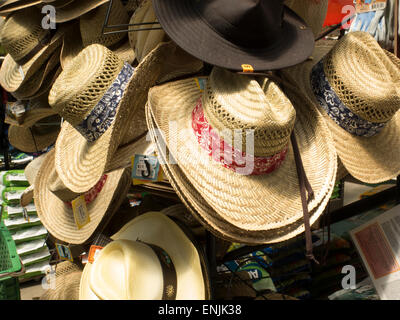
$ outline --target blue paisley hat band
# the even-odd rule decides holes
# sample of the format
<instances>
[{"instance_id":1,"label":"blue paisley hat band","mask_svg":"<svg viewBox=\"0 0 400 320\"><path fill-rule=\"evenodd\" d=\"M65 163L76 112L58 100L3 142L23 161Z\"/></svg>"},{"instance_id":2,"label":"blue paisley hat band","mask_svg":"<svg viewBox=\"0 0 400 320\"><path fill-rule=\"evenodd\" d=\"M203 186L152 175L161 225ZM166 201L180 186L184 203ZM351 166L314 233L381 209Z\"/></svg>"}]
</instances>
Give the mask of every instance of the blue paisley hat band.
<instances>
[{"instance_id":1,"label":"blue paisley hat band","mask_svg":"<svg viewBox=\"0 0 400 320\"><path fill-rule=\"evenodd\" d=\"M345 105L337 95L331 86L324 72L323 59L313 67L310 77L311 87L315 96L321 106L327 113L330 118L339 126L351 134L358 136L371 137L379 133L386 125L386 123L378 123L370 122L361 118L355 114L348 108Z\"/></svg>"},{"instance_id":2,"label":"blue paisley hat band","mask_svg":"<svg viewBox=\"0 0 400 320\"><path fill-rule=\"evenodd\" d=\"M93 142L100 138L107 130L111 126L115 119L118 107L125 92L126 88L132 77L134 72L134 68L126 62L114 82L109 87L106 92L84 121L83 121L74 128L81 133L88 142Z\"/></svg>"}]
</instances>

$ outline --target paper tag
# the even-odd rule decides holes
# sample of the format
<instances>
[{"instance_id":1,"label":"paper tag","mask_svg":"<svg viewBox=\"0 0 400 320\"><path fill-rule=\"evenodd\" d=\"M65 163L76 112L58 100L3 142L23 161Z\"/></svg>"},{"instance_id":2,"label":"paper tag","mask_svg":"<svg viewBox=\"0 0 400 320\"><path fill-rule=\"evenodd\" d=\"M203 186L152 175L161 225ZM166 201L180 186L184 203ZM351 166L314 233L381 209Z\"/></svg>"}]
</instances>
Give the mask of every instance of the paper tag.
<instances>
[{"instance_id":1,"label":"paper tag","mask_svg":"<svg viewBox=\"0 0 400 320\"><path fill-rule=\"evenodd\" d=\"M132 175L131 175L134 185L138 184L142 184L143 182L150 181L158 181L159 177L160 169L160 164L157 157L148 155L135 155L132 159Z\"/></svg>"},{"instance_id":2,"label":"paper tag","mask_svg":"<svg viewBox=\"0 0 400 320\"><path fill-rule=\"evenodd\" d=\"M202 92L204 91L206 87L207 79L206 77L198 77L200 78L195 78L196 83L201 93Z\"/></svg>"},{"instance_id":3,"label":"paper tag","mask_svg":"<svg viewBox=\"0 0 400 320\"><path fill-rule=\"evenodd\" d=\"M90 248L88 257L88 261L89 263L93 263L96 259L98 255L103 248L104 247L93 245Z\"/></svg>"},{"instance_id":4,"label":"paper tag","mask_svg":"<svg viewBox=\"0 0 400 320\"><path fill-rule=\"evenodd\" d=\"M74 216L75 222L78 228L79 229L80 229L90 222L90 217L87 209L85 200L84 195L81 195L81 196L77 198L71 202Z\"/></svg>"},{"instance_id":5,"label":"paper tag","mask_svg":"<svg viewBox=\"0 0 400 320\"><path fill-rule=\"evenodd\" d=\"M386 7L387 0L357 0L356 3L356 12L359 13L374 11L381 10L385 9Z\"/></svg>"},{"instance_id":6,"label":"paper tag","mask_svg":"<svg viewBox=\"0 0 400 320\"><path fill-rule=\"evenodd\" d=\"M58 254L61 260L73 261L73 258L69 246L64 245L56 243L55 244L57 251Z\"/></svg>"},{"instance_id":7,"label":"paper tag","mask_svg":"<svg viewBox=\"0 0 400 320\"><path fill-rule=\"evenodd\" d=\"M241 65L244 73L252 73L254 72L254 68L251 65L247 64L243 64Z\"/></svg>"}]
</instances>

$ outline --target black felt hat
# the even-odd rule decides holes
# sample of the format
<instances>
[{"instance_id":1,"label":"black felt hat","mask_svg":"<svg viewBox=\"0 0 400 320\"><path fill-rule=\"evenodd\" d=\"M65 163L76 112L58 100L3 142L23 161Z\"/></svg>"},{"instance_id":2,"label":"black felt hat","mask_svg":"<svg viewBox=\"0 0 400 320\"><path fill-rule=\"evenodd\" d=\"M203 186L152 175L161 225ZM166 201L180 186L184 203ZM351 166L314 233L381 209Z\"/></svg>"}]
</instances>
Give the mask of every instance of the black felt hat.
<instances>
[{"instance_id":1,"label":"black felt hat","mask_svg":"<svg viewBox=\"0 0 400 320\"><path fill-rule=\"evenodd\" d=\"M158 20L165 32L184 50L207 63L235 71L243 71L243 65L250 65L255 72L285 68L305 61L312 53L314 46L314 39L313 32L297 14L283 4L283 0L153 0L154 9Z\"/></svg>"}]
</instances>

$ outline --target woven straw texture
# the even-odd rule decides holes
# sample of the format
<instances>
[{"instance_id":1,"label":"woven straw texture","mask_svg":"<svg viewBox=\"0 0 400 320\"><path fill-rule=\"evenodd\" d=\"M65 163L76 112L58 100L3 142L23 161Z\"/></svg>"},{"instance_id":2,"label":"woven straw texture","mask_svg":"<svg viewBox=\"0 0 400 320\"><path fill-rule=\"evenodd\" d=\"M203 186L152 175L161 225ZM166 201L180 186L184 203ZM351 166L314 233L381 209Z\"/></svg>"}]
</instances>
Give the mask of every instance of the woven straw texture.
<instances>
[{"instance_id":1,"label":"woven straw texture","mask_svg":"<svg viewBox=\"0 0 400 320\"><path fill-rule=\"evenodd\" d=\"M81 244L87 241L95 233L104 227L125 198L130 186L130 174L129 170L118 170L113 172L108 175L106 182L94 201L88 204L87 207L90 218L90 222L80 229L78 229L74 219L73 212L66 204L50 191L48 183L51 176L54 172L54 148L48 154L36 176L34 194L35 203L39 218L48 231L56 238L67 243L76 244Z\"/></svg>"},{"instance_id":2,"label":"woven straw texture","mask_svg":"<svg viewBox=\"0 0 400 320\"><path fill-rule=\"evenodd\" d=\"M191 128L191 113L200 95L194 79L188 79L153 88L150 92L148 105L157 126L164 134L168 147L172 141L176 141L176 149L172 152L181 170L193 186L218 215L220 219L248 232L265 231L282 228L301 220L303 215L302 211L296 170L291 147L281 167L274 172L267 175L255 176L242 176L213 161L200 147ZM323 119L315 112L308 111L298 114L295 130L306 173L315 193L315 197L309 204L310 211L318 207L327 194L332 193L336 172L336 155L334 151L329 133L323 125ZM178 130L170 132L168 126L168 121L177 121ZM269 213L265 212L266 208L270 208ZM150 110L147 115L149 118Z\"/></svg>"},{"instance_id":3,"label":"woven straw texture","mask_svg":"<svg viewBox=\"0 0 400 320\"><path fill-rule=\"evenodd\" d=\"M57 8L56 13L56 23L61 23L73 20L98 7L110 1L108 0L96 0L88 1L76 0L65 5L63 5Z\"/></svg>"},{"instance_id":4,"label":"woven straw texture","mask_svg":"<svg viewBox=\"0 0 400 320\"><path fill-rule=\"evenodd\" d=\"M182 201L189 210L202 225L216 236L227 241L236 242L252 245L285 241L303 232L304 230L304 223L302 218L294 223L281 228L271 229L267 231L254 231L241 229L225 220L212 208L191 183L178 165L173 164L161 165L164 172L171 184ZM149 123L150 133L152 140L156 142L159 157L166 163L167 163L163 148L161 146L165 146L165 141L160 141L154 134L154 124L151 119L150 109L147 108ZM319 205L318 208L310 212L310 224L315 223L326 206L330 198L330 193L327 193Z\"/></svg>"},{"instance_id":5,"label":"woven straw texture","mask_svg":"<svg viewBox=\"0 0 400 320\"><path fill-rule=\"evenodd\" d=\"M49 289L41 296L40 300L79 300L79 287L82 274L82 268L74 263L68 261L64 261L56 265L55 282L55 289Z\"/></svg>"},{"instance_id":6,"label":"woven straw texture","mask_svg":"<svg viewBox=\"0 0 400 320\"><path fill-rule=\"evenodd\" d=\"M125 9L126 9L128 13L134 13L136 10L140 5L143 1L144 0L127 0L125 5Z\"/></svg>"},{"instance_id":7,"label":"woven straw texture","mask_svg":"<svg viewBox=\"0 0 400 320\"><path fill-rule=\"evenodd\" d=\"M210 77L207 83L207 87L203 96L204 113L211 127L217 130L221 133L221 138L233 146L234 144L234 130L238 129L242 131L242 145L238 148L245 153L246 147L246 130L254 130L254 155L260 157L273 155L281 151L288 145L296 117L296 112L292 104L275 83L270 82L265 94L257 81L248 81L248 78L243 76L237 77L232 77L232 73L222 71L223 69L216 68L213 70L215 77Z\"/></svg>"},{"instance_id":8,"label":"woven straw texture","mask_svg":"<svg viewBox=\"0 0 400 320\"><path fill-rule=\"evenodd\" d=\"M285 5L289 7L301 17L312 30L315 36L318 36L321 32L327 14L328 8L328 0L286 0Z\"/></svg>"},{"instance_id":9,"label":"woven straw texture","mask_svg":"<svg viewBox=\"0 0 400 320\"><path fill-rule=\"evenodd\" d=\"M144 30L146 31L132 32L128 33L131 46L135 52L136 58L140 63L146 55L151 51L160 43L165 39L165 32L162 30ZM154 22L158 20L157 19L153 9L151 0L144 0L138 8L134 13L131 18L129 24L134 24ZM138 26L130 26L129 29L130 30L153 28L158 28L161 26L157 23L153 24Z\"/></svg>"},{"instance_id":10,"label":"woven straw texture","mask_svg":"<svg viewBox=\"0 0 400 320\"><path fill-rule=\"evenodd\" d=\"M84 137L67 122L64 123L59 137L56 144L56 169L61 179L68 188L75 192L80 193L86 191L95 185L105 171L113 156L129 127L134 121L141 103L146 100L149 88L154 85L160 74L162 64L171 49L171 43L162 43L148 55L135 69L132 79L126 88L120 104L117 110L116 119L109 129L96 141L92 143L88 142ZM55 83L49 97L49 102L52 107L52 92L57 83L58 90L54 90L54 97L60 98L62 95L66 96L67 82L74 83L83 79L76 78L76 74L72 74L73 81L66 79L66 83L64 82ZM97 54L93 53L92 61L87 63L93 64L93 70L96 66L94 61ZM84 50L84 52L91 48L96 52L95 46L98 47L101 45L91 45ZM80 106L79 104L74 108L79 110ZM101 50L107 50L104 46ZM73 90L77 90L76 86Z\"/></svg>"},{"instance_id":11,"label":"woven straw texture","mask_svg":"<svg viewBox=\"0 0 400 320\"><path fill-rule=\"evenodd\" d=\"M341 38L324 59L324 70L330 84L343 103L354 113L366 120L373 122L384 122L390 120L399 109L400 105L400 96L398 92L398 87L400 83L400 75L398 66L392 61L391 57L387 56L374 38L365 32L348 33L345 37Z\"/></svg>"},{"instance_id":12,"label":"woven straw texture","mask_svg":"<svg viewBox=\"0 0 400 320\"><path fill-rule=\"evenodd\" d=\"M400 150L399 146L400 128L400 113L397 112L382 131L376 135L371 137L360 137L350 134L339 126L330 118L319 104L315 97L310 84L310 74L313 67L316 64L332 49L332 46L317 45L313 54L313 60L284 70L284 74L291 80L298 85L299 89L309 98L310 102L324 117L333 137L338 155L343 164L349 173L355 178L366 183L378 183L386 181L400 174ZM372 74L378 69L372 68L371 71L365 70L362 76L354 79L355 83L363 82L362 77L370 78L379 78L379 75ZM360 97L364 99L363 94L368 98L374 91L378 95L382 94L371 89L374 84L372 82ZM394 64L398 65L398 59L388 52L383 50L387 57L391 59ZM365 34L358 32L347 34L365 39ZM352 56L352 50L349 46L349 51L342 57L345 59ZM379 103L372 107L378 110L385 105ZM370 55L378 57L375 53L371 53L367 51L363 51L363 55ZM354 72L354 65L346 71L350 74ZM364 60L369 58L359 56L358 61ZM389 93L392 89L388 88L384 90ZM378 85L382 85L381 81L377 81ZM387 79L387 75L382 77ZM378 114L381 112L373 112ZM347 78L351 77L349 74ZM352 86L357 85L353 83Z\"/></svg>"},{"instance_id":13,"label":"woven straw texture","mask_svg":"<svg viewBox=\"0 0 400 320\"><path fill-rule=\"evenodd\" d=\"M6 0L5 2L4 0L0 6L0 15L6 16L9 12L10 13L26 8L28 8L37 4L40 4L40 0Z\"/></svg>"},{"instance_id":14,"label":"woven straw texture","mask_svg":"<svg viewBox=\"0 0 400 320\"><path fill-rule=\"evenodd\" d=\"M120 32L112 34L103 34L103 27L109 4L107 3L80 17L80 29L83 46L85 47L91 44L98 43L108 47L120 42L128 34L125 32ZM128 14L121 1L119 0L114 0L109 18L108 25L128 24L129 20ZM104 32L111 32L121 30L118 28L107 28Z\"/></svg>"},{"instance_id":15,"label":"woven straw texture","mask_svg":"<svg viewBox=\"0 0 400 320\"><path fill-rule=\"evenodd\" d=\"M13 59L17 62L31 52L49 32L49 30L43 29L41 25L41 21L43 17L38 9L33 7L14 13L7 17L0 34L0 41L6 52L10 54Z\"/></svg>"},{"instance_id":16,"label":"woven straw texture","mask_svg":"<svg viewBox=\"0 0 400 320\"><path fill-rule=\"evenodd\" d=\"M35 152L41 151L55 143L58 135L60 131L60 127L56 126L39 126L41 127L35 125L29 128L12 126L12 124L9 128L8 137L10 144L16 148L21 151L30 153Z\"/></svg>"},{"instance_id":17,"label":"woven straw texture","mask_svg":"<svg viewBox=\"0 0 400 320\"><path fill-rule=\"evenodd\" d=\"M53 53L62 43L62 36L66 29L66 28L60 26L52 39L49 44L42 49L31 59L26 63L21 66L14 61L10 55L7 55L4 60L2 66L0 70L0 85L7 91L11 93L15 92L17 90L35 74L46 62Z\"/></svg>"}]
</instances>

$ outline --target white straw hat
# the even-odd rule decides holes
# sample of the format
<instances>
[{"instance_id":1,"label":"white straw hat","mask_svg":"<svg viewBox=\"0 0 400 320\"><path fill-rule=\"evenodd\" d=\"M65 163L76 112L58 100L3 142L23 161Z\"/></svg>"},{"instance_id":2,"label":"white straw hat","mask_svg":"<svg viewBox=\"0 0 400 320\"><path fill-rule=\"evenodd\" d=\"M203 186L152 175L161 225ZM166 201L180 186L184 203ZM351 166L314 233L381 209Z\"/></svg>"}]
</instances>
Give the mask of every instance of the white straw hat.
<instances>
[{"instance_id":1,"label":"white straw hat","mask_svg":"<svg viewBox=\"0 0 400 320\"><path fill-rule=\"evenodd\" d=\"M284 74L296 84L303 93L310 99L311 103L324 117L328 126L332 133L338 155L344 166L351 175L361 181L368 183L379 183L395 177L400 173L400 98L399 90L400 80L400 60L386 50L382 49L372 36L365 32L353 32L345 35L333 46L316 45L313 55L313 60L305 62L297 66L284 70Z\"/></svg>"},{"instance_id":2,"label":"white straw hat","mask_svg":"<svg viewBox=\"0 0 400 320\"><path fill-rule=\"evenodd\" d=\"M161 212L148 212L133 219L112 237L114 241L105 246L92 264L88 263L85 267L80 286L80 299L125 300L202 300L209 299L209 281L207 267L203 254L178 224Z\"/></svg>"}]
</instances>

